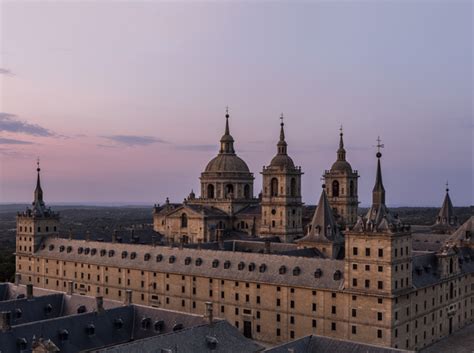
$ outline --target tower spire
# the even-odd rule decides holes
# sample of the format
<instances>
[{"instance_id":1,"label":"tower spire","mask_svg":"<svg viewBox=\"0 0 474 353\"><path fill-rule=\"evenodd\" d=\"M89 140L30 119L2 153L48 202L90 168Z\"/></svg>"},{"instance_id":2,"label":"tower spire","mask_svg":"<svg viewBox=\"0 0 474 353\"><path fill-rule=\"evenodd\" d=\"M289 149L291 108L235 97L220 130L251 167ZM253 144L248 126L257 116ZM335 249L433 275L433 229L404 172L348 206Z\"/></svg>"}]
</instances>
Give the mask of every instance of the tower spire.
<instances>
[{"instance_id":1,"label":"tower spire","mask_svg":"<svg viewBox=\"0 0 474 353\"><path fill-rule=\"evenodd\" d=\"M376 181L373 190L373 205L379 206L380 205L385 205L385 190L383 185L381 168L381 164L380 160L383 154L379 151L385 146L381 142L380 136L378 137L376 146L378 151L376 152L377 162Z\"/></svg>"},{"instance_id":2,"label":"tower spire","mask_svg":"<svg viewBox=\"0 0 474 353\"><path fill-rule=\"evenodd\" d=\"M36 187L34 193L34 198L33 205L39 207L43 206L44 205L43 196L43 192L41 187L40 176L40 170L41 172L40 165L40 160L38 156L37 161L37 180Z\"/></svg>"},{"instance_id":3,"label":"tower spire","mask_svg":"<svg viewBox=\"0 0 474 353\"><path fill-rule=\"evenodd\" d=\"M287 153L287 144L285 140L284 123L283 119L284 119L283 113L281 113L280 120L280 137L279 141L277 145L277 151L279 155L286 155Z\"/></svg>"},{"instance_id":4,"label":"tower spire","mask_svg":"<svg viewBox=\"0 0 474 353\"><path fill-rule=\"evenodd\" d=\"M337 152L337 160L340 161L345 161L346 159L346 152L344 148L343 133L343 127L341 124L339 131L340 129L340 135L339 148Z\"/></svg>"},{"instance_id":5,"label":"tower spire","mask_svg":"<svg viewBox=\"0 0 474 353\"><path fill-rule=\"evenodd\" d=\"M226 112L225 117L226 119L225 132L220 141L221 145L220 150L221 155L223 153L234 154L235 152L233 144L234 142L233 138L230 134L229 121L230 114L229 116L229 109L230 108L226 107Z\"/></svg>"}]
</instances>

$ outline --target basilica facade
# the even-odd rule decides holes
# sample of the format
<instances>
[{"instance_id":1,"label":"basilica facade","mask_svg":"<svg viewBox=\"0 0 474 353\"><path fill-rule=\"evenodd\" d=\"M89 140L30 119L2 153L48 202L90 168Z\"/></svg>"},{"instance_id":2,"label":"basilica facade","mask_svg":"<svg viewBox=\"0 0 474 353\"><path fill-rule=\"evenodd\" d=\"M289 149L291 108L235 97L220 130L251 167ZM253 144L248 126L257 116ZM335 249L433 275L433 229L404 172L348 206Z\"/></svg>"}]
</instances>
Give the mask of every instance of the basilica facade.
<instances>
[{"instance_id":1,"label":"basilica facade","mask_svg":"<svg viewBox=\"0 0 474 353\"><path fill-rule=\"evenodd\" d=\"M170 203L168 199L161 205L155 205L153 213L154 230L164 236L169 243L192 243L218 241L221 237L225 239L243 239L247 237L279 238L283 242L292 242L306 235L309 224L305 224L303 217L305 206L302 201L301 186L303 172L301 166L296 166L293 160L288 154L288 147L285 137L284 124L282 115L280 126L280 134L275 155L267 166L261 171L262 179L262 191L256 199L254 189L254 177L245 161L237 155L234 146L234 139L230 133L229 116L227 111L224 133L220 140L219 154L209 162L201 174L200 180L201 188L199 198L192 191L182 204ZM358 190L357 186L358 174L346 160L342 129L341 129L339 147L337 151L337 159L329 170L323 174L328 186L328 202L335 215L337 225L342 228L355 224L358 207Z\"/></svg>"}]
</instances>

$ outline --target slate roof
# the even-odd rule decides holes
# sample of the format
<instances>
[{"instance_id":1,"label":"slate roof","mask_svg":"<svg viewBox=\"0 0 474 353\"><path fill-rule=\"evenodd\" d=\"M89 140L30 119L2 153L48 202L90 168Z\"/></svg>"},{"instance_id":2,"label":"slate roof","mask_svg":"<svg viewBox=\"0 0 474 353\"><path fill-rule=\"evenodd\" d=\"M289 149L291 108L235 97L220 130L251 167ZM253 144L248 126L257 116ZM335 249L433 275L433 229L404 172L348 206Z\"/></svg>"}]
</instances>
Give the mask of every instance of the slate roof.
<instances>
[{"instance_id":1,"label":"slate roof","mask_svg":"<svg viewBox=\"0 0 474 353\"><path fill-rule=\"evenodd\" d=\"M250 353L262 351L263 347L252 341L242 336L238 329L233 326L225 320L214 322L212 326L206 325L191 327L178 332L161 335L126 343L117 346L93 351L96 353L148 353L163 352L163 349L168 349L172 352L188 353L203 352L230 353ZM215 342L215 349L213 345Z\"/></svg>"},{"instance_id":2,"label":"slate roof","mask_svg":"<svg viewBox=\"0 0 474 353\"><path fill-rule=\"evenodd\" d=\"M112 266L151 271L191 275L232 280L237 280L333 290L342 288L344 279L334 280L334 272L339 271L341 275L344 270L344 261L339 260L278 255L184 248L182 249L163 246L158 246L110 243L76 240L69 241L61 238L46 238L35 255L44 258L87 263L94 265ZM314 274L317 269L322 270L322 276L315 278ZM190 258L191 262L186 266L185 258ZM225 269L226 260L230 262L230 267ZM195 264L199 257L201 265ZM126 252L126 256L122 258L122 252ZM131 253L135 253L132 260ZM294 269L297 274L293 275Z\"/></svg>"},{"instance_id":3,"label":"slate roof","mask_svg":"<svg viewBox=\"0 0 474 353\"><path fill-rule=\"evenodd\" d=\"M418 251L431 251L435 252L440 250L446 240L448 239L448 235L444 234L417 233L412 234L412 244L413 250Z\"/></svg>"},{"instance_id":4,"label":"slate roof","mask_svg":"<svg viewBox=\"0 0 474 353\"><path fill-rule=\"evenodd\" d=\"M96 299L92 297L77 295L70 296L50 290L34 288L34 293L41 296L30 299L7 300L0 303L0 312L11 312L12 325L9 330L0 332L0 349L5 352L13 353L20 352L30 352L33 344L41 339L46 343L49 339L59 348L62 353L74 353L106 347L127 342L133 339L141 339L162 334L173 333L178 330L203 325L208 322L202 316L138 305L131 305L125 306L120 302L109 300L103 301L105 311L97 312ZM13 295L25 293L25 286L16 286L12 284L1 285ZM22 309L22 318L16 318L15 314L18 308ZM46 316L44 309L47 304L52 305ZM79 305L84 306L85 312L77 313ZM88 332L91 328L95 332Z\"/></svg>"},{"instance_id":5,"label":"slate roof","mask_svg":"<svg viewBox=\"0 0 474 353\"><path fill-rule=\"evenodd\" d=\"M472 216L464 223L451 235L447 237L446 242L446 243L453 244L458 244L461 242L470 242L472 241L472 237L474 234L474 216Z\"/></svg>"},{"instance_id":6,"label":"slate roof","mask_svg":"<svg viewBox=\"0 0 474 353\"><path fill-rule=\"evenodd\" d=\"M325 242L333 242L342 243L344 240L334 219L333 214L325 190L323 188L317 208L315 212L307 235L296 241L299 243L309 243L314 242L318 243Z\"/></svg>"},{"instance_id":7,"label":"slate roof","mask_svg":"<svg viewBox=\"0 0 474 353\"><path fill-rule=\"evenodd\" d=\"M235 215L244 216L254 216L259 217L261 214L261 205L259 204L255 205L249 205L247 206L235 213Z\"/></svg>"},{"instance_id":8,"label":"slate roof","mask_svg":"<svg viewBox=\"0 0 474 353\"><path fill-rule=\"evenodd\" d=\"M370 345L356 342L337 339L314 335L310 335L282 345L265 350L264 352L271 353L286 353L290 352L297 353L408 353L409 351Z\"/></svg>"},{"instance_id":9,"label":"slate roof","mask_svg":"<svg viewBox=\"0 0 474 353\"><path fill-rule=\"evenodd\" d=\"M7 300L0 303L0 312L11 311L11 325L18 325L30 322L55 318L63 315L63 294L49 294L51 295L36 297L29 299L24 298L20 299Z\"/></svg>"}]
</instances>

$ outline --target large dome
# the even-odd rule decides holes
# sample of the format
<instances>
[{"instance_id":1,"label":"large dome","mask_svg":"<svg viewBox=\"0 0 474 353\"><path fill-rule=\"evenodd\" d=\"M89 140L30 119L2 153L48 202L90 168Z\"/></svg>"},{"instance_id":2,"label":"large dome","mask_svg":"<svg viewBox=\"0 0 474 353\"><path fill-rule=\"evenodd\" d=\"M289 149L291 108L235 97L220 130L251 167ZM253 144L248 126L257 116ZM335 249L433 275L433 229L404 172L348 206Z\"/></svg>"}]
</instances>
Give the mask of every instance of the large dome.
<instances>
[{"instance_id":1,"label":"large dome","mask_svg":"<svg viewBox=\"0 0 474 353\"><path fill-rule=\"evenodd\" d=\"M209 162L205 169L205 172L232 172L251 173L247 165L241 158L234 154L219 154Z\"/></svg>"},{"instance_id":2,"label":"large dome","mask_svg":"<svg viewBox=\"0 0 474 353\"><path fill-rule=\"evenodd\" d=\"M338 171L350 173L352 172L352 168L350 164L347 161L343 160L338 160L332 165L331 170L332 171Z\"/></svg>"}]
</instances>

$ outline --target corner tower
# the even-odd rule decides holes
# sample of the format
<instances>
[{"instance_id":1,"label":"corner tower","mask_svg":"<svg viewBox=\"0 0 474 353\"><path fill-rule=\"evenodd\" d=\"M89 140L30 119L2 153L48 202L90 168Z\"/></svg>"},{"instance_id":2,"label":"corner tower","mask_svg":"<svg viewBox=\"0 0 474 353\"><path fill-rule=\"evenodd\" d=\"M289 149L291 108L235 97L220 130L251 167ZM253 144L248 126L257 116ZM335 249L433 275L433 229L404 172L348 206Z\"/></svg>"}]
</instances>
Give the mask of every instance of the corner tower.
<instances>
[{"instance_id":1,"label":"corner tower","mask_svg":"<svg viewBox=\"0 0 474 353\"><path fill-rule=\"evenodd\" d=\"M270 165L263 168L263 187L261 204L262 208L262 216L260 232L261 236L269 236L276 235L280 237L282 241L287 242L293 241L295 237L302 235L302 213L301 180L302 173L300 167L295 166L293 160L287 155L287 144L285 140L284 123L282 114L280 126L280 136L277 146L277 154L271 161Z\"/></svg>"},{"instance_id":2,"label":"corner tower","mask_svg":"<svg viewBox=\"0 0 474 353\"><path fill-rule=\"evenodd\" d=\"M337 222L342 225L347 226L351 226L357 221L358 201L358 180L359 176L357 171L352 169L351 165L346 160L346 151L344 147L343 132L341 125L340 132L339 148L337 151L337 159L333 164L330 170L325 171L324 177L328 190L328 198Z\"/></svg>"},{"instance_id":3,"label":"corner tower","mask_svg":"<svg viewBox=\"0 0 474 353\"><path fill-rule=\"evenodd\" d=\"M412 238L409 226L404 225L399 219L391 214L385 204L385 189L382 182L381 159L382 155L380 151L381 145L378 138L377 166L375 183L372 194L372 205L365 216L359 217L357 222L351 231L347 231L345 235L345 254L346 288L356 291L362 291L382 295L390 295L403 292L412 287Z\"/></svg>"},{"instance_id":4,"label":"corner tower","mask_svg":"<svg viewBox=\"0 0 474 353\"><path fill-rule=\"evenodd\" d=\"M16 268L17 272L21 272L22 268L22 256L30 256L38 249L43 238L49 236L57 236L59 231L59 226L60 222L59 213L53 212L50 207L46 207L43 197L43 191L41 185L39 159L37 165L37 178L36 187L34 193L34 199L32 203L32 207L28 207L24 212L19 212L16 217Z\"/></svg>"}]
</instances>

